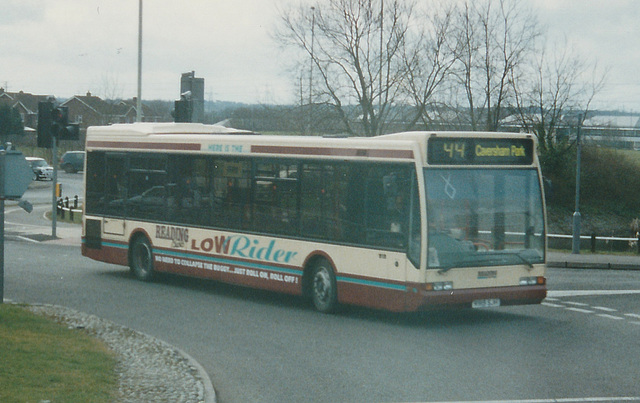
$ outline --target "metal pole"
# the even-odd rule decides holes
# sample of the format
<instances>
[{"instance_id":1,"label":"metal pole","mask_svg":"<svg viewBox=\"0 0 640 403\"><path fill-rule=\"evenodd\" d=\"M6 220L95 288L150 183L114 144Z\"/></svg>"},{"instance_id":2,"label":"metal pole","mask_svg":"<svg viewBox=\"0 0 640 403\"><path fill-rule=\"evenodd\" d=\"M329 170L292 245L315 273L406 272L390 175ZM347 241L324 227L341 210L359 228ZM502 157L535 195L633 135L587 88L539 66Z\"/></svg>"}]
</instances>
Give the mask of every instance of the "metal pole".
<instances>
[{"instance_id":1,"label":"metal pole","mask_svg":"<svg viewBox=\"0 0 640 403\"><path fill-rule=\"evenodd\" d=\"M581 159L581 138L580 134L582 122L582 113L578 117L577 140L576 174L576 182L575 205L575 211L573 215L573 228L572 251L573 254L580 254L580 242L581 224L580 203Z\"/></svg>"},{"instance_id":2,"label":"metal pole","mask_svg":"<svg viewBox=\"0 0 640 403\"><path fill-rule=\"evenodd\" d=\"M314 53L315 29L315 7L311 6L312 14L312 22L311 45L311 54L309 78L309 118L307 134L310 134L312 122L312 85L313 75Z\"/></svg>"},{"instance_id":3,"label":"metal pole","mask_svg":"<svg viewBox=\"0 0 640 403\"><path fill-rule=\"evenodd\" d=\"M52 209L51 213L52 227L52 238L57 238L56 230L57 222L57 196L56 192L57 188L57 165L58 167L57 158L57 134L52 137L52 163L53 167L52 188Z\"/></svg>"},{"instance_id":4,"label":"metal pole","mask_svg":"<svg viewBox=\"0 0 640 403\"><path fill-rule=\"evenodd\" d=\"M5 198L4 200L5 192L4 188L5 164L5 152L3 149L0 153L0 304L4 303L3 302L4 296L4 255L4 234L5 230L4 226L5 212Z\"/></svg>"},{"instance_id":5,"label":"metal pole","mask_svg":"<svg viewBox=\"0 0 640 403\"><path fill-rule=\"evenodd\" d=\"M137 92L136 115L136 122L142 122L143 115L142 108L142 68L142 16L143 4L142 0L139 0L139 18L138 41L138 73Z\"/></svg>"},{"instance_id":6,"label":"metal pole","mask_svg":"<svg viewBox=\"0 0 640 403\"><path fill-rule=\"evenodd\" d=\"M380 19L380 33L379 54L379 64L380 62L379 71L379 91L380 91L378 103L378 127L377 134L382 134L382 100L383 94L382 83L383 61L383 32L384 24L383 26L384 16L384 0L381 0Z\"/></svg>"}]
</instances>

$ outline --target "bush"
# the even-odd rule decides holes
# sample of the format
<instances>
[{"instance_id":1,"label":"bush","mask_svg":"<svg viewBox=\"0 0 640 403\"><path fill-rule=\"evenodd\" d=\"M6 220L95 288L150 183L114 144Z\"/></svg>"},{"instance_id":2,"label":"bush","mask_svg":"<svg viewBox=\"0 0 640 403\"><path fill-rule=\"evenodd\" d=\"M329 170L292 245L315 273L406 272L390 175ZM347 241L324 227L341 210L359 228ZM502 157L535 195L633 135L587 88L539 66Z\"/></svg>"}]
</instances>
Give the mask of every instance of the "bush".
<instances>
[{"instance_id":1,"label":"bush","mask_svg":"<svg viewBox=\"0 0 640 403\"><path fill-rule=\"evenodd\" d=\"M637 162L630 159L622 152L618 150L593 146L586 146L582 148L581 163L580 205L582 209L596 213L612 213L632 217L637 216L640 212L640 198L638 192L640 188L640 170ZM543 166L543 172L547 178L551 180L553 189L553 197L549 202L549 207L573 210L575 202L575 187L576 175L575 168L576 154L574 149L571 155L565 158L566 166L547 175Z\"/></svg>"}]
</instances>

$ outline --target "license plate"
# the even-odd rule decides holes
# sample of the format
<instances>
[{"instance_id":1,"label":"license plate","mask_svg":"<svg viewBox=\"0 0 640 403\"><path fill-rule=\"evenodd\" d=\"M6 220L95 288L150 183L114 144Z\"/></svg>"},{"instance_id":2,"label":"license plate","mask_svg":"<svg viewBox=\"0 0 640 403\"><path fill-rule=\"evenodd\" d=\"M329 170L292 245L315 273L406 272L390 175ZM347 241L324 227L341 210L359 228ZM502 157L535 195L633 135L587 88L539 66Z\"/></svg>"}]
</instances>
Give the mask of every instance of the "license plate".
<instances>
[{"instance_id":1,"label":"license plate","mask_svg":"<svg viewBox=\"0 0 640 403\"><path fill-rule=\"evenodd\" d=\"M499 307L500 305L500 299L482 299L478 300L474 300L472 303L472 308L484 308Z\"/></svg>"}]
</instances>

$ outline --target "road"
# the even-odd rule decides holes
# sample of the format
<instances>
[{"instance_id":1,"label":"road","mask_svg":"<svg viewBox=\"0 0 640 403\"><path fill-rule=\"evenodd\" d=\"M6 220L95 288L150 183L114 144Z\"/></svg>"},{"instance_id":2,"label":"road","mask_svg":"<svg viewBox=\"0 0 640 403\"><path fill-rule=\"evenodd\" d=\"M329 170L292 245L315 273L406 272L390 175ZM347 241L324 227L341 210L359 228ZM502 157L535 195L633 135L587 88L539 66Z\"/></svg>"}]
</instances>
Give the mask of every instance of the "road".
<instances>
[{"instance_id":1,"label":"road","mask_svg":"<svg viewBox=\"0 0 640 403\"><path fill-rule=\"evenodd\" d=\"M207 281L165 276L150 284L131 279L127 268L92 261L80 256L79 246L32 241L14 236L20 222L42 217L36 210L31 217L16 208L7 208L7 229L5 261L5 298L18 302L58 304L93 314L155 336L184 350L199 361L211 377L220 402L381 401L553 401L620 401L624 397L640 402L640 337L640 271L613 271L552 269L548 272L550 296L542 305L484 310L436 312L421 314L395 314L348 307L333 315L318 314L302 299Z\"/></svg>"},{"instance_id":2,"label":"road","mask_svg":"<svg viewBox=\"0 0 640 403\"><path fill-rule=\"evenodd\" d=\"M83 194L82 173L71 174L67 173L62 170L57 171L58 181L62 186L63 197L68 197L71 201L77 194L81 199ZM34 205L39 204L51 203L52 199L52 181L33 181L29 187L23 198L26 199Z\"/></svg>"}]
</instances>

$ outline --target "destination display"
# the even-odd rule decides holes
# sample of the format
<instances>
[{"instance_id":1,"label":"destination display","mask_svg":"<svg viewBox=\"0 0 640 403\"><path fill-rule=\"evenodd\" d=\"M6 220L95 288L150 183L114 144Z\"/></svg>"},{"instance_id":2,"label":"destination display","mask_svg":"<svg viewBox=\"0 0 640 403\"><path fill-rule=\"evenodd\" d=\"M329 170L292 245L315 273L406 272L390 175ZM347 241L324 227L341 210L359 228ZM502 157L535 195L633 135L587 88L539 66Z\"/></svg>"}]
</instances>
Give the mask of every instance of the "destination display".
<instances>
[{"instance_id":1,"label":"destination display","mask_svg":"<svg viewBox=\"0 0 640 403\"><path fill-rule=\"evenodd\" d=\"M434 165L530 165L533 161L533 139L479 138L471 137L457 138L431 137L428 142L427 163Z\"/></svg>"}]
</instances>

